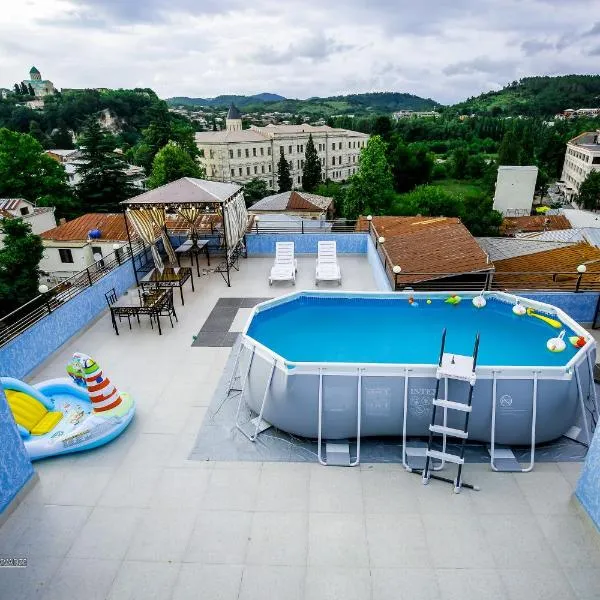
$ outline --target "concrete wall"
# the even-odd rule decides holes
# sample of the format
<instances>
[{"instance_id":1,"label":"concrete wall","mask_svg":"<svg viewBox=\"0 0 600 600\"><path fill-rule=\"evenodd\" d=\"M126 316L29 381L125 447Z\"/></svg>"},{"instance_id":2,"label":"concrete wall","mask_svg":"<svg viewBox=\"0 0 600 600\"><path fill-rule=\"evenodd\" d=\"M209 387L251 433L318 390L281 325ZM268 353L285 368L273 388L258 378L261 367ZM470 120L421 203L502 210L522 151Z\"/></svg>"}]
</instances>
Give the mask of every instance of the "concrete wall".
<instances>
[{"instance_id":1,"label":"concrete wall","mask_svg":"<svg viewBox=\"0 0 600 600\"><path fill-rule=\"evenodd\" d=\"M274 255L276 242L293 241L295 245L295 254L317 254L319 241L336 240L337 254L366 254L368 234L356 233L312 233L308 234L294 233L287 234L283 233L279 234L247 234L246 243L249 256L266 255Z\"/></svg>"},{"instance_id":2,"label":"concrete wall","mask_svg":"<svg viewBox=\"0 0 600 600\"><path fill-rule=\"evenodd\" d=\"M595 433L592 443L588 451L585 462L576 490L576 495L582 505L600 531L600 427L597 427Z\"/></svg>"},{"instance_id":3,"label":"concrete wall","mask_svg":"<svg viewBox=\"0 0 600 600\"><path fill-rule=\"evenodd\" d=\"M25 331L0 349L0 376L23 378L71 337L85 327L103 311L107 308L105 293L114 287L118 296L122 294L136 282L130 260L122 265L109 273L94 285L88 288ZM56 373L57 378L65 373Z\"/></svg>"},{"instance_id":4,"label":"concrete wall","mask_svg":"<svg viewBox=\"0 0 600 600\"><path fill-rule=\"evenodd\" d=\"M493 208L501 212L505 215L512 210L521 210L528 214L532 206L538 169L534 166L500 166L498 170L496 186L493 204Z\"/></svg>"},{"instance_id":5,"label":"concrete wall","mask_svg":"<svg viewBox=\"0 0 600 600\"><path fill-rule=\"evenodd\" d=\"M367 257L373 273L374 278L376 282L378 290L383 291L392 291L392 285L384 269L383 265L375 247L374 243L370 235L367 235Z\"/></svg>"},{"instance_id":6,"label":"concrete wall","mask_svg":"<svg viewBox=\"0 0 600 600\"><path fill-rule=\"evenodd\" d=\"M33 474L33 467L22 441L11 413L8 407L4 393L0 384L0 515Z\"/></svg>"}]
</instances>

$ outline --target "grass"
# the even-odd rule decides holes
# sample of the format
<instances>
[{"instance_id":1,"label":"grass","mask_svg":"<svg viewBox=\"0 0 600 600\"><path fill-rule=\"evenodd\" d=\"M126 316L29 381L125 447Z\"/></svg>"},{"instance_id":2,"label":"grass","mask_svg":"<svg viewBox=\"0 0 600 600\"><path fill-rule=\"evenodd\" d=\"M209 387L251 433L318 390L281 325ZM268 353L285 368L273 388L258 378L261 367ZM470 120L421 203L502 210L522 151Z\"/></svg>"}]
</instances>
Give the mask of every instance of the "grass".
<instances>
[{"instance_id":1,"label":"grass","mask_svg":"<svg viewBox=\"0 0 600 600\"><path fill-rule=\"evenodd\" d=\"M444 189L445 191L463 196L472 196L484 193L484 190L479 182L475 181L470 181L450 179L443 179L430 182L432 186L440 187Z\"/></svg>"}]
</instances>

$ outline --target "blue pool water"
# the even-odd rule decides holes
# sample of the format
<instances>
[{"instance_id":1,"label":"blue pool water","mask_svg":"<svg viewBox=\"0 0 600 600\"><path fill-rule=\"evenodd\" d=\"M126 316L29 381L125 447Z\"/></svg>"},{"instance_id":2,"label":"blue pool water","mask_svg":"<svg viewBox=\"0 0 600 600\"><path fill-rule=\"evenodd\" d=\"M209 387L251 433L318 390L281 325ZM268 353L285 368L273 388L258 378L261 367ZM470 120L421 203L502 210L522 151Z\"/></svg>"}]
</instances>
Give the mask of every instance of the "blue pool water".
<instances>
[{"instance_id":1,"label":"blue pool water","mask_svg":"<svg viewBox=\"0 0 600 600\"><path fill-rule=\"evenodd\" d=\"M557 337L560 331L531 316L519 317L513 314L511 305L488 296L486 308L478 309L473 306L469 297L456 306L446 304L443 299L433 299L430 305L423 299L417 299L418 306L411 306L404 297L396 299L344 298L302 296L254 315L247 334L291 362L324 362L434 364L438 362L442 330L447 327L447 351L468 355L472 353L476 332L480 333L479 365L542 366L564 366L578 351L567 341L567 349L559 354L551 352L545 347L548 339ZM566 337L574 335L571 329L565 326Z\"/></svg>"}]
</instances>

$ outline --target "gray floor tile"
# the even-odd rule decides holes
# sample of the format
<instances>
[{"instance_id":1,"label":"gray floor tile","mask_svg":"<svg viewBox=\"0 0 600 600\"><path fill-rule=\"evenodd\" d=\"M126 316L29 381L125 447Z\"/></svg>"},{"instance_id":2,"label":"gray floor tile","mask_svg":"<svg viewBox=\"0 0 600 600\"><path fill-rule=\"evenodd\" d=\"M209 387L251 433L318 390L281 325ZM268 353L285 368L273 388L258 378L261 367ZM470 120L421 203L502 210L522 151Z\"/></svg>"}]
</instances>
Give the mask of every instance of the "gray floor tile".
<instances>
[{"instance_id":1,"label":"gray floor tile","mask_svg":"<svg viewBox=\"0 0 600 600\"><path fill-rule=\"evenodd\" d=\"M88 467L84 469L79 469L75 477L66 477L61 484L50 496L48 502L54 504L71 505L94 506L111 479L115 471L112 467Z\"/></svg>"},{"instance_id":2,"label":"gray floor tile","mask_svg":"<svg viewBox=\"0 0 600 600\"><path fill-rule=\"evenodd\" d=\"M422 485L419 478L407 472L400 465L393 465L397 468L361 470L361 475L365 512L369 514L380 513L394 514L399 513L416 513L419 509L418 494Z\"/></svg>"},{"instance_id":3,"label":"gray floor tile","mask_svg":"<svg viewBox=\"0 0 600 600\"><path fill-rule=\"evenodd\" d=\"M90 507L78 506L43 505L37 508L36 514L32 518L29 526L14 546L14 553L20 556L31 557L35 556L48 557L64 557L72 545L88 518L92 510Z\"/></svg>"},{"instance_id":4,"label":"gray floor tile","mask_svg":"<svg viewBox=\"0 0 600 600\"><path fill-rule=\"evenodd\" d=\"M249 564L298 566L305 566L307 561L308 527L308 513L280 513L256 512L253 516L250 540L248 547L246 561Z\"/></svg>"},{"instance_id":5,"label":"gray floor tile","mask_svg":"<svg viewBox=\"0 0 600 600\"><path fill-rule=\"evenodd\" d=\"M165 468L162 472L149 502L150 507L177 508L197 508L201 506L204 495L208 482L210 470L195 470L180 468Z\"/></svg>"},{"instance_id":6,"label":"gray floor tile","mask_svg":"<svg viewBox=\"0 0 600 600\"><path fill-rule=\"evenodd\" d=\"M360 469L337 469L323 468L318 465L311 469L309 488L309 511L314 512L343 512L362 513L363 507L361 476Z\"/></svg>"},{"instance_id":7,"label":"gray floor tile","mask_svg":"<svg viewBox=\"0 0 600 600\"><path fill-rule=\"evenodd\" d=\"M105 600L108 594L120 566L120 560L108 560L73 558L66 558L58 570L47 585L44 600L64 600L68 598L84 598L88 600Z\"/></svg>"},{"instance_id":8,"label":"gray floor tile","mask_svg":"<svg viewBox=\"0 0 600 600\"><path fill-rule=\"evenodd\" d=\"M198 513L183 561L188 562L213 563L220 564L244 564L248 543L250 536L252 521L252 513L239 511L203 511Z\"/></svg>"},{"instance_id":9,"label":"gray floor tile","mask_svg":"<svg viewBox=\"0 0 600 600\"><path fill-rule=\"evenodd\" d=\"M469 494L472 505L478 514L514 514L527 515L531 514L531 507L517 482L518 477L528 475L508 473L484 472L473 472L472 479L482 490L475 493L465 490Z\"/></svg>"},{"instance_id":10,"label":"gray floor tile","mask_svg":"<svg viewBox=\"0 0 600 600\"><path fill-rule=\"evenodd\" d=\"M192 509L172 508L161 508L146 509L141 515L127 552L126 559L131 560L174 562L180 562L183 558L195 521L196 511Z\"/></svg>"},{"instance_id":11,"label":"gray floor tile","mask_svg":"<svg viewBox=\"0 0 600 600\"><path fill-rule=\"evenodd\" d=\"M441 600L434 570L424 568L406 569L390 568L371 568L372 584L372 600Z\"/></svg>"},{"instance_id":12,"label":"gray floor tile","mask_svg":"<svg viewBox=\"0 0 600 600\"><path fill-rule=\"evenodd\" d=\"M537 514L575 514L576 510L571 501L573 493L571 486L560 471L556 467L556 471L547 471L537 470L523 475L517 478L517 482L531 507L532 511Z\"/></svg>"},{"instance_id":13,"label":"gray floor tile","mask_svg":"<svg viewBox=\"0 0 600 600\"><path fill-rule=\"evenodd\" d=\"M306 579L305 600L364 600L371 598L371 581L369 569L358 568L322 567L308 567Z\"/></svg>"},{"instance_id":14,"label":"gray floor tile","mask_svg":"<svg viewBox=\"0 0 600 600\"><path fill-rule=\"evenodd\" d=\"M568 568L563 571L574 590L577 600L598 600L599 597L598 568L578 568L572 569Z\"/></svg>"},{"instance_id":15,"label":"gray floor tile","mask_svg":"<svg viewBox=\"0 0 600 600\"><path fill-rule=\"evenodd\" d=\"M201 565L194 563L182 564L173 593L172 600L238 600L242 574L242 566L230 565Z\"/></svg>"},{"instance_id":16,"label":"gray floor tile","mask_svg":"<svg viewBox=\"0 0 600 600\"><path fill-rule=\"evenodd\" d=\"M180 567L180 563L145 562L131 561L127 560L121 563L118 573L113 583L108 600L163 600L170 598Z\"/></svg>"},{"instance_id":17,"label":"gray floor tile","mask_svg":"<svg viewBox=\"0 0 600 600\"><path fill-rule=\"evenodd\" d=\"M117 471L109 482L98 501L98 505L110 507L147 507L152 499L156 489L157 484L161 475L162 469L157 468L128 468Z\"/></svg>"},{"instance_id":18,"label":"gray floor tile","mask_svg":"<svg viewBox=\"0 0 600 600\"><path fill-rule=\"evenodd\" d=\"M273 463L264 465L261 473L256 506L257 511L287 512L308 511L309 480L310 472L306 465L286 463Z\"/></svg>"},{"instance_id":19,"label":"gray floor tile","mask_svg":"<svg viewBox=\"0 0 600 600\"><path fill-rule=\"evenodd\" d=\"M442 600L504 600L506 597L506 592L499 574L494 569L440 569L436 571L437 579Z\"/></svg>"},{"instance_id":20,"label":"gray floor tile","mask_svg":"<svg viewBox=\"0 0 600 600\"><path fill-rule=\"evenodd\" d=\"M204 504L204 509L221 510L251 510L255 508L258 485L261 470L231 470L213 469L205 495Z\"/></svg>"},{"instance_id":21,"label":"gray floor tile","mask_svg":"<svg viewBox=\"0 0 600 600\"><path fill-rule=\"evenodd\" d=\"M44 596L45 591L50 588L56 572L59 568L63 559L37 556L35 557L28 557L27 568L3 568L0 577L0 598L8 600L28 600L32 598L38 599ZM14 551L10 554L14 557Z\"/></svg>"},{"instance_id":22,"label":"gray floor tile","mask_svg":"<svg viewBox=\"0 0 600 600\"><path fill-rule=\"evenodd\" d=\"M310 513L308 565L313 566L369 567L369 557L365 527L364 516L360 514Z\"/></svg>"},{"instance_id":23,"label":"gray floor tile","mask_svg":"<svg viewBox=\"0 0 600 600\"><path fill-rule=\"evenodd\" d=\"M119 507L96 507L79 533L69 551L68 556L72 558L106 559L119 560L124 557L138 522L143 513L143 509Z\"/></svg>"},{"instance_id":24,"label":"gray floor tile","mask_svg":"<svg viewBox=\"0 0 600 600\"><path fill-rule=\"evenodd\" d=\"M170 454L174 448L176 436L172 434L164 434L142 433L138 437L125 457L124 460L128 468L153 468L166 466L169 462Z\"/></svg>"},{"instance_id":25,"label":"gray floor tile","mask_svg":"<svg viewBox=\"0 0 600 600\"><path fill-rule=\"evenodd\" d=\"M576 596L566 577L560 569L525 569L523 570L500 570L499 572L508 595L509 600L575 600Z\"/></svg>"},{"instance_id":26,"label":"gray floor tile","mask_svg":"<svg viewBox=\"0 0 600 600\"><path fill-rule=\"evenodd\" d=\"M366 527L371 567L378 568L388 567L401 568L422 568L431 567L431 560L426 542L425 532L421 517L417 512L413 514L383 515L366 515Z\"/></svg>"},{"instance_id":27,"label":"gray floor tile","mask_svg":"<svg viewBox=\"0 0 600 600\"><path fill-rule=\"evenodd\" d=\"M264 600L266 596L273 598L279 598L287 600L303 600L306 571L305 567L279 566L248 565L244 569L239 596L239 600Z\"/></svg>"}]
</instances>

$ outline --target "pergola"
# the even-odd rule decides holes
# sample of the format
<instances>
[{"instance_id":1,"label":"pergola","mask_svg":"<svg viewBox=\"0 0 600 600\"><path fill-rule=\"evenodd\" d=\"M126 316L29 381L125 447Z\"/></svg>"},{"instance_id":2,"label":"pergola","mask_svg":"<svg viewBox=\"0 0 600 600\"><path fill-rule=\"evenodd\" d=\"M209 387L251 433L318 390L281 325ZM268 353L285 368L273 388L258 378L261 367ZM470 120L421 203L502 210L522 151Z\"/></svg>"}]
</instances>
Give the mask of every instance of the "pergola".
<instances>
[{"instance_id":1,"label":"pergola","mask_svg":"<svg viewBox=\"0 0 600 600\"><path fill-rule=\"evenodd\" d=\"M235 266L236 262L244 248L243 240L247 225L248 217L242 187L235 184L217 182L185 177L168 184L146 192L122 202L129 243L131 248L130 223L142 241L150 247L156 268L162 271L163 263L156 244L161 238L169 259L174 262L176 257L168 235L168 217L175 214L182 219L186 226L192 241L197 240L197 224L201 217L209 215L219 215L223 224L223 238L222 247L225 253L225 261L214 270L221 274L228 286L230 286L230 269ZM133 260L135 276L138 282L138 274Z\"/></svg>"}]
</instances>

